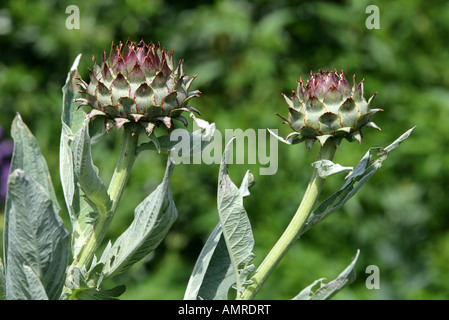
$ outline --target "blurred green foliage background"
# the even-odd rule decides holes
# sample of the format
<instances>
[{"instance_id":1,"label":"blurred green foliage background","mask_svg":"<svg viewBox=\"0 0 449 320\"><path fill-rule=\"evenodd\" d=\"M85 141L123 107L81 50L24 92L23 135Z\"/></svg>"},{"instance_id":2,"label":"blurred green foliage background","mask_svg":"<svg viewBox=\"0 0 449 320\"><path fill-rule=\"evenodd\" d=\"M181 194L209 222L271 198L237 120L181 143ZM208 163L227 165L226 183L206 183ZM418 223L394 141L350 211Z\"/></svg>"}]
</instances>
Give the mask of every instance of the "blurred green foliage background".
<instances>
[{"instance_id":1,"label":"blurred green foliage background","mask_svg":"<svg viewBox=\"0 0 449 320\"><path fill-rule=\"evenodd\" d=\"M217 129L277 128L283 137L290 131L274 113L288 114L281 92L289 93L300 77L307 79L311 70L342 69L350 80L355 73L358 81L365 77L365 97L378 93L372 105L386 110L375 115L374 120L383 130L366 129L362 144L344 142L337 151L335 161L345 166L354 166L371 146L386 146L412 126L418 126L412 136L385 161L383 166L346 206L308 232L295 244L259 293L258 299L290 299L304 287L322 276L332 280L346 267L359 248L361 252L356 268L357 280L335 297L339 299L449 299L449 203L446 197L449 173L448 137L449 133L449 2L443 1L406 0L386 1L347 0L343 1L246 0L186 1L151 0L98 1L15 0L2 1L0 11L0 124L8 131L15 113L19 112L36 137L51 170L53 182L63 205L58 165L60 128L61 89L71 65L78 53L83 54L79 69L85 80L92 55L100 59L104 50L108 52L112 41L141 40L158 42L175 53L175 59L185 59L184 68L187 75L199 75L192 86L203 93L190 104L201 111L201 118L216 123ZM218 165L178 165L172 177L172 189L180 217L163 243L153 254L124 274L106 284L125 283L128 288L122 299L181 299L198 254L217 222L216 199ZM256 182L245 202L256 240L254 264L259 264L283 231L298 206L311 172L310 162L315 161L318 149L316 145L310 152L302 145L289 146L279 143L279 170L274 176L258 175L260 165L232 165L229 171L237 186L248 168L255 174ZM163 155L148 152L138 158L108 237L114 240L132 221L134 207L161 182L166 159ZM94 148L94 160L105 183L111 178L119 147L121 131L114 130ZM367 265L377 265L380 270L380 290L368 290L365 285ZM366 29L366 7L373 4L380 8L380 29ZM80 29L66 29L67 5L76 4L80 10ZM343 175L329 177L323 192L323 197L334 193L343 184ZM70 231L67 213L64 209L61 213Z\"/></svg>"}]
</instances>

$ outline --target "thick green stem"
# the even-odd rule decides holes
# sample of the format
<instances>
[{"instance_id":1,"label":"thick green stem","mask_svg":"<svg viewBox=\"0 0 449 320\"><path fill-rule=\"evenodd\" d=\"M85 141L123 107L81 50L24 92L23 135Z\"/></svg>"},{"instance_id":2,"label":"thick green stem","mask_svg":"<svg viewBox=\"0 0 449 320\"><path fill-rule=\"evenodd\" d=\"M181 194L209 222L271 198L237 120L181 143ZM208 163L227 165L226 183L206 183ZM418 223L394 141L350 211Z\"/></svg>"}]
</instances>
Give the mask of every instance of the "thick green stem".
<instances>
[{"instance_id":1,"label":"thick green stem","mask_svg":"<svg viewBox=\"0 0 449 320\"><path fill-rule=\"evenodd\" d=\"M107 211L100 208L94 228L91 235L70 267L67 276L71 277L71 270L75 267L81 268L83 265L87 265L92 260L93 256L107 233L108 229L118 205L120 199L122 195L131 172L132 167L137 156L138 130L137 133L134 127L132 131L129 128L125 127L120 153L117 162L116 167L108 188L108 192L111 202L110 210Z\"/></svg>"},{"instance_id":2,"label":"thick green stem","mask_svg":"<svg viewBox=\"0 0 449 320\"><path fill-rule=\"evenodd\" d=\"M256 271L254 275L251 279L254 282L246 288L242 296L237 298L239 299L246 300L253 299L263 284L285 255L289 249L297 239L303 226L306 222L311 213L320 194L325 180L319 177L316 169L314 169L309 183L302 200L294 216L286 229L275 245L269 253ZM319 160L332 160L335 153L336 147L334 143L328 140L320 150Z\"/></svg>"},{"instance_id":3,"label":"thick green stem","mask_svg":"<svg viewBox=\"0 0 449 320\"><path fill-rule=\"evenodd\" d=\"M133 165L137 155L136 151L137 149L138 135L138 131L134 130L135 131L127 130L125 126L125 131L119 156L115 170L108 189L108 193L112 202L112 207L111 211L115 212L119 201L122 195L128 179Z\"/></svg>"}]
</instances>

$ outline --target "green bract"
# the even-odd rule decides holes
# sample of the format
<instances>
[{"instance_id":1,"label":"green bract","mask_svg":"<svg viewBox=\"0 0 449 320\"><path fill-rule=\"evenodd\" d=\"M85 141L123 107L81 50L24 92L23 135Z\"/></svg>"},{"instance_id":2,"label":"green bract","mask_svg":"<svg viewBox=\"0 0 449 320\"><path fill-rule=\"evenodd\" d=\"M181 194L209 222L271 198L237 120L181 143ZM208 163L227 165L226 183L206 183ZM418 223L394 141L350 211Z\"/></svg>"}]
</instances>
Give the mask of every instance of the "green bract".
<instances>
[{"instance_id":1,"label":"green bract","mask_svg":"<svg viewBox=\"0 0 449 320\"><path fill-rule=\"evenodd\" d=\"M155 127L162 124L170 130L173 118L182 121L187 127L187 120L180 115L184 111L194 111L198 113L196 109L187 105L190 99L200 95L198 90L188 92L189 88L195 77L190 78L183 73L183 61L181 60L175 69L173 61L173 53L151 43L147 46L143 40L138 44L128 40L123 51L121 42L116 48L112 43L111 52L107 59L104 51L103 60L100 67L93 56L93 70L89 69L90 77L90 84L80 80L81 91L86 97L75 100L82 102L79 106L89 106L93 109L87 114L90 118L105 116L105 128L108 132L115 126L119 129L126 123L140 123L144 128L149 137L152 133Z\"/></svg>"},{"instance_id":2,"label":"green bract","mask_svg":"<svg viewBox=\"0 0 449 320\"><path fill-rule=\"evenodd\" d=\"M359 144L362 138L362 127L369 126L381 130L377 125L370 121L370 116L382 109L370 109L369 106L375 94L366 101L364 97L363 80L357 85L354 75L352 88L348 83L343 72L329 71L324 72L320 71L315 74L311 72L310 77L304 87L302 79L298 81L296 92L292 90L292 97L283 95L288 105L289 111L288 119L278 114L294 131L285 138L293 143L305 142L307 147L311 148L316 139L323 145L330 138L338 145L343 137L350 141L358 140Z\"/></svg>"}]
</instances>

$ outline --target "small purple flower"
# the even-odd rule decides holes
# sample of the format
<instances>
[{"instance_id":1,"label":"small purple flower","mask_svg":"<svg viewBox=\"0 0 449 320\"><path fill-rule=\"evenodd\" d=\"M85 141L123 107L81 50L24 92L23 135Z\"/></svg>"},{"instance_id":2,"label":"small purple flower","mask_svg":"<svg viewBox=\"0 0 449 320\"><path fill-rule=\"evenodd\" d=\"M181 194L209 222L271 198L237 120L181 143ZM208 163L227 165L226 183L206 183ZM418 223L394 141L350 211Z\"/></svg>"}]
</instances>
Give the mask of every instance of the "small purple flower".
<instances>
[{"instance_id":1,"label":"small purple flower","mask_svg":"<svg viewBox=\"0 0 449 320\"><path fill-rule=\"evenodd\" d=\"M9 140L4 138L4 131L2 127L0 127L0 207L4 204L6 198L7 184L10 167L11 159L13 151L13 143Z\"/></svg>"}]
</instances>

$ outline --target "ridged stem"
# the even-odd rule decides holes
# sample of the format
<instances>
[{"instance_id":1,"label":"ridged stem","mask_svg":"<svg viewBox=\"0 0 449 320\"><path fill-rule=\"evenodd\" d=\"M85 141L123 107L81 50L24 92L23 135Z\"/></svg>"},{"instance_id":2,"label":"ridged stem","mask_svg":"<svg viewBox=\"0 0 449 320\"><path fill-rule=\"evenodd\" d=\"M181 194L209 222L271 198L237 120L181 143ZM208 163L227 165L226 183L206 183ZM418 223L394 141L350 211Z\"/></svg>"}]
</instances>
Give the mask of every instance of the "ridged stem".
<instances>
[{"instance_id":1,"label":"ridged stem","mask_svg":"<svg viewBox=\"0 0 449 320\"><path fill-rule=\"evenodd\" d=\"M126 125L123 138L120 152L116 167L112 178L108 188L108 193L112 202L112 212L115 212L120 199L122 195L130 174L132 167L137 156L137 146L139 131L138 127L133 127L133 130L127 130Z\"/></svg>"},{"instance_id":2,"label":"ridged stem","mask_svg":"<svg viewBox=\"0 0 449 320\"><path fill-rule=\"evenodd\" d=\"M310 181L300 204L294 216L282 235L258 268L251 280L253 283L247 287L241 297L236 298L240 300L248 300L253 299L269 276L280 262L290 248L298 238L302 228L310 215L321 192L325 180L319 177L317 170L314 168ZM333 141L328 140L320 150L319 160L332 160L335 153L336 147Z\"/></svg>"}]
</instances>

